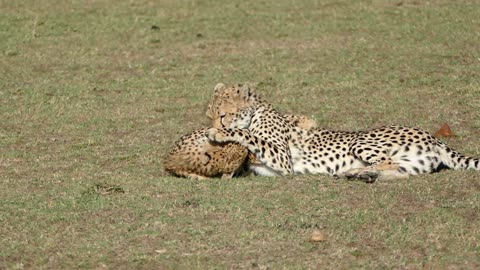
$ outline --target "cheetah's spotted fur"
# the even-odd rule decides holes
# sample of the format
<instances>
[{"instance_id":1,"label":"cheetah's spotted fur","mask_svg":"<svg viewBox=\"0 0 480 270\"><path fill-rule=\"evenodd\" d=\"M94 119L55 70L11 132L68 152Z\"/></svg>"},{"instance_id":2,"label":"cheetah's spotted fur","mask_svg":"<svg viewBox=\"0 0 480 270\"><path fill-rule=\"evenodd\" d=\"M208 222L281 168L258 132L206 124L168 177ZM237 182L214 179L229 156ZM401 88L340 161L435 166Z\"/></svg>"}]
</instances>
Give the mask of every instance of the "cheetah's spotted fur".
<instances>
[{"instance_id":1,"label":"cheetah's spotted fur","mask_svg":"<svg viewBox=\"0 0 480 270\"><path fill-rule=\"evenodd\" d=\"M164 166L165 170L175 175L196 179L202 179L220 176L223 178L232 178L235 174L243 172L244 163L253 164L260 164L255 155L248 152L246 148L236 143L221 143L209 142L205 135L208 129L204 128L182 136L176 143L165 159ZM252 110L247 109L239 111L227 116L228 120L238 128L249 128ZM288 115L283 115L285 121L297 127L307 130L316 126L315 121L307 117L299 115ZM214 127L221 122L212 122ZM208 107L207 115L212 113ZM223 86L222 90L228 90ZM219 86L217 85L217 91Z\"/></svg>"},{"instance_id":2,"label":"cheetah's spotted fur","mask_svg":"<svg viewBox=\"0 0 480 270\"><path fill-rule=\"evenodd\" d=\"M165 159L164 164L165 170L175 175L195 179L204 179L212 177L222 176L222 178L230 178L241 169L249 153L246 148L236 143L222 143L209 142L205 134L209 128L202 128L181 137L175 144L173 148Z\"/></svg>"},{"instance_id":3,"label":"cheetah's spotted fur","mask_svg":"<svg viewBox=\"0 0 480 270\"><path fill-rule=\"evenodd\" d=\"M248 148L250 152L255 153L261 164L251 168L258 173L264 175L278 175L312 173L325 173L331 175L364 180L370 182L380 178L385 179L407 177L411 175L434 172L443 167L455 169L469 169L480 170L479 159L467 157L455 151L425 131L415 128L396 126L383 127L366 131L351 132L335 131L320 129L302 130L289 123L269 104L260 99L253 90L246 85L220 95L221 91L216 91L210 110L213 121L222 123L221 127L209 129L207 135L209 140L217 142L236 142ZM250 122L247 129L238 128L237 122ZM248 109L247 113L231 113ZM235 117L245 117L250 119L235 119Z\"/></svg>"}]
</instances>

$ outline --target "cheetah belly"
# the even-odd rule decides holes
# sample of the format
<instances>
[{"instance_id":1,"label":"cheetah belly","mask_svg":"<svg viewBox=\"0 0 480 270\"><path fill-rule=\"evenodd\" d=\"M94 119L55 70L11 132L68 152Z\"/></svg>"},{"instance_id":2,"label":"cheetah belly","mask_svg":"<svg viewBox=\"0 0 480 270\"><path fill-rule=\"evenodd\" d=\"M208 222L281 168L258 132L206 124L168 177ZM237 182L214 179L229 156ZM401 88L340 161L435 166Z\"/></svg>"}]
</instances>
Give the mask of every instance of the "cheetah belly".
<instances>
[{"instance_id":1,"label":"cheetah belly","mask_svg":"<svg viewBox=\"0 0 480 270\"><path fill-rule=\"evenodd\" d=\"M337 175L341 175L351 169L363 168L366 167L366 164L360 160L352 158L346 159L342 159L330 161L330 160L321 162L323 160L315 161L300 159L294 162L294 170L295 174L320 174Z\"/></svg>"},{"instance_id":2,"label":"cheetah belly","mask_svg":"<svg viewBox=\"0 0 480 270\"><path fill-rule=\"evenodd\" d=\"M262 164L250 164L249 167L249 169L253 171L256 175L263 176L280 176L281 174Z\"/></svg>"},{"instance_id":3,"label":"cheetah belly","mask_svg":"<svg viewBox=\"0 0 480 270\"><path fill-rule=\"evenodd\" d=\"M360 160L349 155L345 152L341 153L317 153L320 155L309 154L300 148L292 146L291 151L294 173L297 174L318 174L339 175L343 174L349 170L355 168L363 168L367 165Z\"/></svg>"}]
</instances>

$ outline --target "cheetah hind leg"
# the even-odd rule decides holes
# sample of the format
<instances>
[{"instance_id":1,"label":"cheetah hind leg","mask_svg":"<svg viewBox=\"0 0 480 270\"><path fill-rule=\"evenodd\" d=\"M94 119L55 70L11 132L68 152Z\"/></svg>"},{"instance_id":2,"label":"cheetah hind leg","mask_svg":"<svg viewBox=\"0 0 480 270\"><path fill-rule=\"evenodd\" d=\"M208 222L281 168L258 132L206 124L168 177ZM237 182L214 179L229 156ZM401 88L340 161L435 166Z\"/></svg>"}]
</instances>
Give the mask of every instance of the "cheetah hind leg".
<instances>
[{"instance_id":1,"label":"cheetah hind leg","mask_svg":"<svg viewBox=\"0 0 480 270\"><path fill-rule=\"evenodd\" d=\"M407 178L409 175L399 170L399 165L395 163L389 162L384 162L382 163L361 168L352 169L346 172L344 176L349 180L357 180L362 181L368 183L372 183L378 180L386 180L403 178Z\"/></svg>"}]
</instances>

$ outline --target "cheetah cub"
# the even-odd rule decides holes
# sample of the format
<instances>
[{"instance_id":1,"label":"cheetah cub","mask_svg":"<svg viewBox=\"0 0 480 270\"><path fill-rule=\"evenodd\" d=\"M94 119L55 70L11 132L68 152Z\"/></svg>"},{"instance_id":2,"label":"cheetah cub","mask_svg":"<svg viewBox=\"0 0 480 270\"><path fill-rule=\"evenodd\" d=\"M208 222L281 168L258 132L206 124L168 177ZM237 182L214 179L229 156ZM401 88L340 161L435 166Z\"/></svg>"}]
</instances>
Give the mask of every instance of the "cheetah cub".
<instances>
[{"instance_id":1,"label":"cheetah cub","mask_svg":"<svg viewBox=\"0 0 480 270\"><path fill-rule=\"evenodd\" d=\"M322 173L345 178L362 180L366 182L373 182L378 179L406 178L408 176L434 172L443 167L454 169L467 169L480 170L480 164L479 159L465 156L455 151L425 131L415 128L396 126L388 126L365 131L348 132L327 130L318 128L307 130L296 127L287 121L268 103L264 101L248 86L238 86L235 91L217 91L214 95L215 107L211 108L211 117L213 121L222 124L209 129L206 135L211 142L235 142L247 148L249 152L254 153L259 162L250 167L259 174L270 176L293 174L315 174ZM249 123L248 128L239 128L238 123Z\"/></svg>"},{"instance_id":2,"label":"cheetah cub","mask_svg":"<svg viewBox=\"0 0 480 270\"><path fill-rule=\"evenodd\" d=\"M167 156L164 162L164 167L167 172L178 176L196 179L205 179L213 177L231 178L235 175L242 173L246 164L252 164L259 163L255 156L248 152L247 148L232 142L222 143L210 142L205 136L208 128L202 128L181 137L175 144L173 148ZM301 129L307 130L316 127L316 123L314 120L304 116L287 114L282 116L287 122ZM250 116L253 111L247 110L235 112L240 114L233 119L234 114L229 116L228 120L238 128L246 129L250 124ZM215 107L215 101L208 105L207 116L212 114L212 108ZM223 84L216 87L216 91L225 90L226 88ZM213 127L221 127L221 122L212 122Z\"/></svg>"}]
</instances>

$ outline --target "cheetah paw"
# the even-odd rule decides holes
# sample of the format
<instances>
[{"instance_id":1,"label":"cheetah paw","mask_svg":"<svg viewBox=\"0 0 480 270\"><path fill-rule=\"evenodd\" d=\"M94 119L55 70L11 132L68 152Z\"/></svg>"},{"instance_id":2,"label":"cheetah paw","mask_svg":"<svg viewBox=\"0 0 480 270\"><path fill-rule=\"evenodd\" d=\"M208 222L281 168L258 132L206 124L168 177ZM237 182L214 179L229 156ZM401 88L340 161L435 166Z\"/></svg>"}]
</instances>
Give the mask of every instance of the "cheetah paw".
<instances>
[{"instance_id":1,"label":"cheetah paw","mask_svg":"<svg viewBox=\"0 0 480 270\"><path fill-rule=\"evenodd\" d=\"M379 176L379 173L375 171L364 171L356 176L358 180L362 181L366 183L375 183Z\"/></svg>"},{"instance_id":2,"label":"cheetah paw","mask_svg":"<svg viewBox=\"0 0 480 270\"><path fill-rule=\"evenodd\" d=\"M218 133L218 129L214 128L211 128L206 131L205 135L208 139L208 140L216 142L216 136Z\"/></svg>"},{"instance_id":3,"label":"cheetah paw","mask_svg":"<svg viewBox=\"0 0 480 270\"><path fill-rule=\"evenodd\" d=\"M209 128L206 133L206 137L211 141L220 143L225 142L227 141L223 133L217 129L215 128Z\"/></svg>"},{"instance_id":4,"label":"cheetah paw","mask_svg":"<svg viewBox=\"0 0 480 270\"><path fill-rule=\"evenodd\" d=\"M346 173L345 176L347 179L348 180L357 180L362 181L366 183L374 183L378 178L379 177L379 173L377 171L363 170L363 171Z\"/></svg>"}]
</instances>

